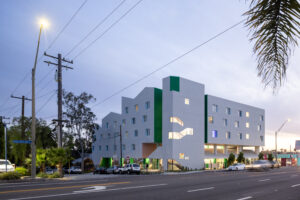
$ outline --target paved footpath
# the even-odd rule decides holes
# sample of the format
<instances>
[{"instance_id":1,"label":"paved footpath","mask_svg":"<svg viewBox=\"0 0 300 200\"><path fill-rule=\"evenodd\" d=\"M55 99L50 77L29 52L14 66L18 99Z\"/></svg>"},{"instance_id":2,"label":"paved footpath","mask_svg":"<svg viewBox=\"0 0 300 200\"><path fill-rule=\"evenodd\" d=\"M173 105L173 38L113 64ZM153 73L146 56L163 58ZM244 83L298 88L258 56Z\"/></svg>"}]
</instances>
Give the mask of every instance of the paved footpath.
<instances>
[{"instance_id":1,"label":"paved footpath","mask_svg":"<svg viewBox=\"0 0 300 200\"><path fill-rule=\"evenodd\" d=\"M259 199L265 200L269 198L273 200L300 200L300 168L282 168L261 172L250 172L246 171L232 172L219 172L185 173L176 174L174 173L155 175L84 175L82 179L77 177L77 180L73 180L55 181L39 183L34 182L30 183L0 183L0 199L10 200L41 199L69 200L86 199L90 200L99 199L128 199L132 200L149 199L195 199L216 200L220 199L225 200L236 200Z\"/></svg>"}]
</instances>

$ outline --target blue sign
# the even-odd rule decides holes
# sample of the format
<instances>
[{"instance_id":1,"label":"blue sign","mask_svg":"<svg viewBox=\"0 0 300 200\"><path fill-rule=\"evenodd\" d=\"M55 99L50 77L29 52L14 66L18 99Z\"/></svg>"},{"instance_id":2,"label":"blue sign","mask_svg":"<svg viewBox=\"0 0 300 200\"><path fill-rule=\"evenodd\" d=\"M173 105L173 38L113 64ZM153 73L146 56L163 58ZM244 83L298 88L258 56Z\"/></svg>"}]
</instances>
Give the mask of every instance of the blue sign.
<instances>
[{"instance_id":1,"label":"blue sign","mask_svg":"<svg viewBox=\"0 0 300 200\"><path fill-rule=\"evenodd\" d=\"M31 141L29 140L13 140L13 143L18 143L31 144Z\"/></svg>"}]
</instances>

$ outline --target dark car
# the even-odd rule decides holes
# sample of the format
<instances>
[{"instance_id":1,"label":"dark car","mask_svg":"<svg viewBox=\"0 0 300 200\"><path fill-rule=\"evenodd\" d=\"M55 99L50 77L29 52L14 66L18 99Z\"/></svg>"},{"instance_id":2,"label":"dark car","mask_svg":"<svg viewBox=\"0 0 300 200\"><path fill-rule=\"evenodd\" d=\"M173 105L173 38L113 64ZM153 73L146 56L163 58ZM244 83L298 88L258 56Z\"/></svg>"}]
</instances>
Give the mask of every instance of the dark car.
<instances>
[{"instance_id":1,"label":"dark car","mask_svg":"<svg viewBox=\"0 0 300 200\"><path fill-rule=\"evenodd\" d=\"M112 166L114 167L107 168L107 174L114 174L118 172L117 169L118 171L118 167L116 166Z\"/></svg>"},{"instance_id":2,"label":"dark car","mask_svg":"<svg viewBox=\"0 0 300 200\"><path fill-rule=\"evenodd\" d=\"M104 167L98 167L94 170L93 174L106 174L107 173L107 169Z\"/></svg>"}]
</instances>

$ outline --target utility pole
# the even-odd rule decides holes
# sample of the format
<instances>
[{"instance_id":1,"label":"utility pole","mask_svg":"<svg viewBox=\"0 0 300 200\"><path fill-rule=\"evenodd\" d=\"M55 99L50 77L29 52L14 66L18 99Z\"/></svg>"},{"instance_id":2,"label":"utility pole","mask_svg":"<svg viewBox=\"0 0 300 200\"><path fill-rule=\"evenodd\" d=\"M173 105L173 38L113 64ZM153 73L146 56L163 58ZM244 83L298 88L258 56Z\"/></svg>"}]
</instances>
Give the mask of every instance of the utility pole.
<instances>
[{"instance_id":1,"label":"utility pole","mask_svg":"<svg viewBox=\"0 0 300 200\"><path fill-rule=\"evenodd\" d=\"M25 138L25 132L24 121L25 105L25 100L29 101L33 101L31 99L24 97L26 96L18 97L11 95L11 98L20 99L22 100L22 104L21 119L21 125L22 129L21 134L21 139L24 140Z\"/></svg>"},{"instance_id":2,"label":"utility pole","mask_svg":"<svg viewBox=\"0 0 300 200\"><path fill-rule=\"evenodd\" d=\"M58 124L58 130L57 134L58 142L58 147L61 148L62 146L62 121L63 123L62 116L62 67L66 68L67 69L73 69L73 68L68 66L62 65L62 62L73 64L73 61L66 60L65 58L62 58L61 54L57 54L59 55L57 57L50 55L45 52L44 51L44 55L53 59L57 59L57 63L55 63L48 61L44 61L45 63L57 66L57 71L58 79L57 77L58 86L58 90L57 94L58 102L57 100L58 106L58 119L56 120Z\"/></svg>"},{"instance_id":3,"label":"utility pole","mask_svg":"<svg viewBox=\"0 0 300 200\"><path fill-rule=\"evenodd\" d=\"M120 165L122 168L122 125L120 125Z\"/></svg>"},{"instance_id":4,"label":"utility pole","mask_svg":"<svg viewBox=\"0 0 300 200\"><path fill-rule=\"evenodd\" d=\"M0 116L0 124L3 124L4 126L4 131L5 137L4 135L5 139L5 172L7 172L7 125L8 123L3 122L3 119L10 119L3 116Z\"/></svg>"}]
</instances>

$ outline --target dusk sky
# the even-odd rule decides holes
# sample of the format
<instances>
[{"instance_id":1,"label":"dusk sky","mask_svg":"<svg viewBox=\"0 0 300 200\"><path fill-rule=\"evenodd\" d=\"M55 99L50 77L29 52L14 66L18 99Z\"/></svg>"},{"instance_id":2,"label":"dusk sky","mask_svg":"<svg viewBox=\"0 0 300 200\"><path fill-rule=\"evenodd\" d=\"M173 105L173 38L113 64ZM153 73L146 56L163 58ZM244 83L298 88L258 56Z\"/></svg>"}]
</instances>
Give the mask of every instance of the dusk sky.
<instances>
[{"instance_id":1,"label":"dusk sky","mask_svg":"<svg viewBox=\"0 0 300 200\"><path fill-rule=\"evenodd\" d=\"M37 66L36 83L36 102L37 117L44 118L49 121L57 116L56 95L55 67L42 62L50 58L41 56L46 49L48 54L55 55L60 52L63 57L74 60L74 70L63 70L63 88L76 94L86 91L94 96L99 103L116 92L146 75L240 21L246 18L241 15L249 8L250 1L228 0L190 0L186 1L178 0L143 0L127 15L80 55L75 57L139 0L126 0L116 12L73 51L68 54L73 47L122 1L118 0L103 1L95 0L88 0L71 22L53 44L49 46L72 16L85 0L26 0L3 0L0 9L0 57L1 61L0 88L0 114L11 118L19 116L21 112L21 100L11 99L10 95L31 97L31 72L34 62L39 30L39 18L47 18L50 24L47 29L43 29L39 53L40 61ZM250 37L248 29L242 23L236 27L192 52L176 62L157 72L126 90L93 108L100 124L102 118L111 111L121 113L121 96L134 97L145 87L162 87L162 78L172 75L178 76L205 84L205 93L258 107L265 109L266 119L266 149L274 149L274 133L287 118L291 119L279 134L279 148L294 148L295 139L300 139L300 116L299 112L300 90L300 67L300 52L297 46L290 58L287 79L282 87L274 94L271 88L265 88L257 74L256 65L256 57L252 52L253 43L248 42ZM31 116L31 103L27 102L25 116Z\"/></svg>"}]
</instances>

